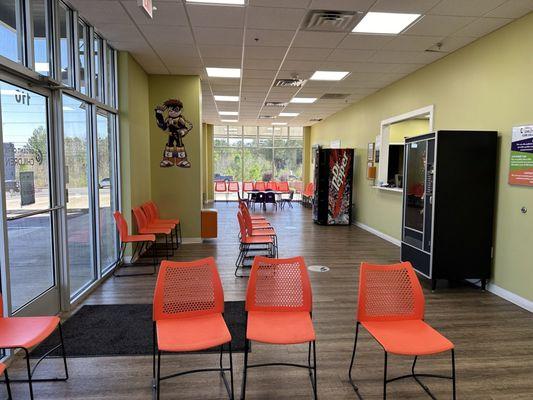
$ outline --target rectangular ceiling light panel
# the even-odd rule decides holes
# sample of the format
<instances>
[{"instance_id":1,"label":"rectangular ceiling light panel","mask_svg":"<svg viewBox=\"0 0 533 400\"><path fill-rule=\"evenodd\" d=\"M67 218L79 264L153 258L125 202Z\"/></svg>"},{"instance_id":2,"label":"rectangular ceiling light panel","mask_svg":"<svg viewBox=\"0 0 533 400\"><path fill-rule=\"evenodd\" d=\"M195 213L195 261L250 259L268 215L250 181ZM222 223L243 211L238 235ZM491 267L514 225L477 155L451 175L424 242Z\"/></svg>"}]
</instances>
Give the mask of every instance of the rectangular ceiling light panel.
<instances>
[{"instance_id":1,"label":"rectangular ceiling light panel","mask_svg":"<svg viewBox=\"0 0 533 400\"><path fill-rule=\"evenodd\" d=\"M391 13L377 12L368 12L351 32L358 33L383 34L398 34L403 31L420 17L420 14Z\"/></svg>"},{"instance_id":2,"label":"rectangular ceiling light panel","mask_svg":"<svg viewBox=\"0 0 533 400\"><path fill-rule=\"evenodd\" d=\"M239 96L232 96L218 95L214 95L214 97L215 101L219 101L224 102L224 101L229 102L238 102L239 100Z\"/></svg>"},{"instance_id":3,"label":"rectangular ceiling light panel","mask_svg":"<svg viewBox=\"0 0 533 400\"><path fill-rule=\"evenodd\" d=\"M209 77L231 78L240 78L241 74L241 70L238 68L224 68L210 67L206 67L206 70Z\"/></svg>"},{"instance_id":4,"label":"rectangular ceiling light panel","mask_svg":"<svg viewBox=\"0 0 533 400\"><path fill-rule=\"evenodd\" d=\"M221 119L221 122L225 122L229 123L238 122L238 119Z\"/></svg>"},{"instance_id":5,"label":"rectangular ceiling light panel","mask_svg":"<svg viewBox=\"0 0 533 400\"><path fill-rule=\"evenodd\" d=\"M278 115L281 117L295 117L299 115L299 113L293 112L282 112Z\"/></svg>"},{"instance_id":6,"label":"rectangular ceiling light panel","mask_svg":"<svg viewBox=\"0 0 533 400\"><path fill-rule=\"evenodd\" d=\"M238 112L236 111L219 111L219 114L223 116L237 116L238 114Z\"/></svg>"},{"instance_id":7,"label":"rectangular ceiling light panel","mask_svg":"<svg viewBox=\"0 0 533 400\"><path fill-rule=\"evenodd\" d=\"M310 78L310 80L332 81L339 81L345 78L349 73L350 72L340 71L315 71L313 75Z\"/></svg>"},{"instance_id":8,"label":"rectangular ceiling light panel","mask_svg":"<svg viewBox=\"0 0 533 400\"><path fill-rule=\"evenodd\" d=\"M203 4L222 5L246 5L246 0L186 0L187 3L198 3Z\"/></svg>"},{"instance_id":9,"label":"rectangular ceiling light panel","mask_svg":"<svg viewBox=\"0 0 533 400\"><path fill-rule=\"evenodd\" d=\"M290 103L294 103L307 104L313 103L318 99L316 98L299 97L295 97L290 100Z\"/></svg>"}]
</instances>

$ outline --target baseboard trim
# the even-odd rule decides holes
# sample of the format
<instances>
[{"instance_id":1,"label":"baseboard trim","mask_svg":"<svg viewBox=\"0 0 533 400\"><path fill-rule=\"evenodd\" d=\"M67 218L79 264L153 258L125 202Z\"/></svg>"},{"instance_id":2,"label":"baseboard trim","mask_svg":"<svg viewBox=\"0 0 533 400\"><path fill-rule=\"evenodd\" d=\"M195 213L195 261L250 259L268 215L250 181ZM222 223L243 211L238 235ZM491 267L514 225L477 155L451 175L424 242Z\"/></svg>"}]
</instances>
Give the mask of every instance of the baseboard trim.
<instances>
[{"instance_id":1,"label":"baseboard trim","mask_svg":"<svg viewBox=\"0 0 533 400\"><path fill-rule=\"evenodd\" d=\"M400 247L401 243L401 241L391 236L386 234L360 222L356 221L355 220L354 225L360 228L381 238L399 247Z\"/></svg>"},{"instance_id":2,"label":"baseboard trim","mask_svg":"<svg viewBox=\"0 0 533 400\"><path fill-rule=\"evenodd\" d=\"M532 313L533 313L533 302L521 296L507 290L493 283L488 282L486 288L487 291L516 305ZM479 287L481 286L478 280L472 279L468 279L467 281Z\"/></svg>"},{"instance_id":3,"label":"baseboard trim","mask_svg":"<svg viewBox=\"0 0 533 400\"><path fill-rule=\"evenodd\" d=\"M184 244L195 244L202 243L202 238L183 238L181 243Z\"/></svg>"}]
</instances>

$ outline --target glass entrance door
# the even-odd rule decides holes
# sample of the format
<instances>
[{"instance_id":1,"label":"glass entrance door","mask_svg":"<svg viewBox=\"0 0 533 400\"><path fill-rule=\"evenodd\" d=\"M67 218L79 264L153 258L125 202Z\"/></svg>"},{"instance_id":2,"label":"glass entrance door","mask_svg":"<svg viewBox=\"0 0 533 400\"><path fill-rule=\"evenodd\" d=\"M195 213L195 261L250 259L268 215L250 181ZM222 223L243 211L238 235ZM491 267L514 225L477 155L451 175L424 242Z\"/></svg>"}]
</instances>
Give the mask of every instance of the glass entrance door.
<instances>
[{"instance_id":1,"label":"glass entrance door","mask_svg":"<svg viewBox=\"0 0 533 400\"><path fill-rule=\"evenodd\" d=\"M57 239L54 228L58 223L57 213L59 209L51 180L53 163L50 156L51 141L50 136L49 100L50 94L44 91L38 93L0 80L1 135L3 142L3 165L0 171L3 177L3 228L4 243L2 255L2 285L4 301L8 302L8 310L19 315L41 313L57 313L60 309L56 249Z\"/></svg>"}]
</instances>

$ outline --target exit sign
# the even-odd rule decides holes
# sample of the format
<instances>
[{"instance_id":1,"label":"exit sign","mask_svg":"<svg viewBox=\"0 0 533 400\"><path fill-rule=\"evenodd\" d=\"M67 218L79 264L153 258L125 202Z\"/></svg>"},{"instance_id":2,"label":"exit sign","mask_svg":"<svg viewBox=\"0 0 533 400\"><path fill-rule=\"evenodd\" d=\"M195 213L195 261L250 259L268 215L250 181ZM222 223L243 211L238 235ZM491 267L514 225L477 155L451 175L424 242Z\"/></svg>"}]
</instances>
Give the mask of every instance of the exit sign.
<instances>
[{"instance_id":1,"label":"exit sign","mask_svg":"<svg viewBox=\"0 0 533 400\"><path fill-rule=\"evenodd\" d=\"M153 9L152 0L138 0L138 4L149 18L153 18Z\"/></svg>"}]
</instances>

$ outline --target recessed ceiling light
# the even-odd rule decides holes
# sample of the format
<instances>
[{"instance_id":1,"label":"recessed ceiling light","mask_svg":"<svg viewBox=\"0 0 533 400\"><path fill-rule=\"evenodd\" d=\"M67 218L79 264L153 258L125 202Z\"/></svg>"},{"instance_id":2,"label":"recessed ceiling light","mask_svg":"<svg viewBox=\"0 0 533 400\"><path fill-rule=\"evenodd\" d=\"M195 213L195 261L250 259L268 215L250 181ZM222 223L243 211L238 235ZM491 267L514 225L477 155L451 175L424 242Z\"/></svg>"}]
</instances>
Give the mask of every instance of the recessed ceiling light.
<instances>
[{"instance_id":1,"label":"recessed ceiling light","mask_svg":"<svg viewBox=\"0 0 533 400\"><path fill-rule=\"evenodd\" d=\"M211 67L207 67L206 70L209 77L235 78L240 78L241 74L241 70L238 68L223 68Z\"/></svg>"},{"instance_id":2,"label":"recessed ceiling light","mask_svg":"<svg viewBox=\"0 0 533 400\"><path fill-rule=\"evenodd\" d=\"M208 4L227 5L244 5L246 4L246 0L186 0L186 2L191 3L201 3Z\"/></svg>"},{"instance_id":3,"label":"recessed ceiling light","mask_svg":"<svg viewBox=\"0 0 533 400\"><path fill-rule=\"evenodd\" d=\"M310 104L308 103L313 103L318 99L316 98L298 97L295 97L290 100L290 103L305 103Z\"/></svg>"},{"instance_id":4,"label":"recessed ceiling light","mask_svg":"<svg viewBox=\"0 0 533 400\"><path fill-rule=\"evenodd\" d=\"M338 71L315 71L313 75L310 78L310 80L334 81L339 81L346 77L349 73L350 72Z\"/></svg>"},{"instance_id":5,"label":"recessed ceiling light","mask_svg":"<svg viewBox=\"0 0 533 400\"><path fill-rule=\"evenodd\" d=\"M299 115L299 113L293 112L282 112L278 115L281 117L295 117Z\"/></svg>"},{"instance_id":6,"label":"recessed ceiling light","mask_svg":"<svg viewBox=\"0 0 533 400\"><path fill-rule=\"evenodd\" d=\"M390 34L397 34L401 32L419 18L421 14L390 13L376 12L368 12L354 29L352 32L361 33Z\"/></svg>"},{"instance_id":7,"label":"recessed ceiling light","mask_svg":"<svg viewBox=\"0 0 533 400\"><path fill-rule=\"evenodd\" d=\"M287 125L287 123L285 122L273 122L272 125L281 125L279 126Z\"/></svg>"},{"instance_id":8,"label":"recessed ceiling light","mask_svg":"<svg viewBox=\"0 0 533 400\"><path fill-rule=\"evenodd\" d=\"M234 122L238 122L238 119L221 119L221 122L227 122L229 123Z\"/></svg>"},{"instance_id":9,"label":"recessed ceiling light","mask_svg":"<svg viewBox=\"0 0 533 400\"><path fill-rule=\"evenodd\" d=\"M234 102L238 102L239 100L239 96L234 96L218 95L214 95L215 102L216 101L221 101Z\"/></svg>"},{"instance_id":10,"label":"recessed ceiling light","mask_svg":"<svg viewBox=\"0 0 533 400\"><path fill-rule=\"evenodd\" d=\"M228 116L237 116L239 113L236 111L219 111L220 116L221 115Z\"/></svg>"}]
</instances>

